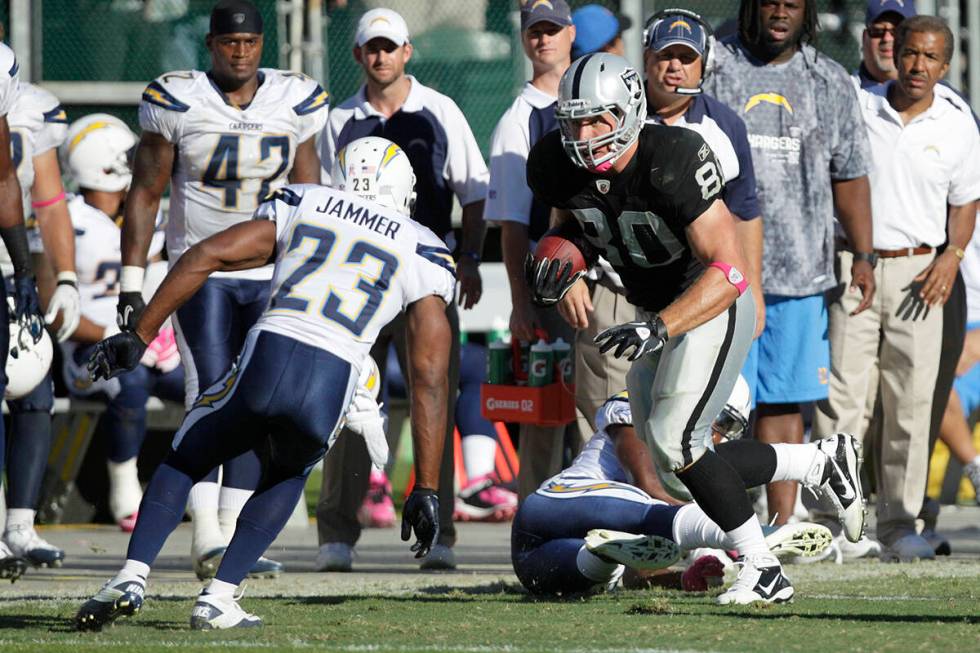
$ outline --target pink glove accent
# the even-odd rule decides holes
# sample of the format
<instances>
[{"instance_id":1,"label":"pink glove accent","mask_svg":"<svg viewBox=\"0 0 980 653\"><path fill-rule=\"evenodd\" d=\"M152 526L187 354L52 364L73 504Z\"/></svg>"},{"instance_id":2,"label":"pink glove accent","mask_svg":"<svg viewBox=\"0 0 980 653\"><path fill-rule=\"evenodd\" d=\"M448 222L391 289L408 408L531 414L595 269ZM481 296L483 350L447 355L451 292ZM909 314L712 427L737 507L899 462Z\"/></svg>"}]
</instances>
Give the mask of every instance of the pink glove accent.
<instances>
[{"instance_id":1,"label":"pink glove accent","mask_svg":"<svg viewBox=\"0 0 980 653\"><path fill-rule=\"evenodd\" d=\"M712 555L705 555L700 557L682 574L681 581L683 590L694 592L704 592L722 584L724 575L724 565L719 559Z\"/></svg>"},{"instance_id":2,"label":"pink glove accent","mask_svg":"<svg viewBox=\"0 0 980 653\"><path fill-rule=\"evenodd\" d=\"M181 364L173 327L166 327L161 329L156 338L149 344L141 362L150 367L155 367L163 373L168 373Z\"/></svg>"}]
</instances>

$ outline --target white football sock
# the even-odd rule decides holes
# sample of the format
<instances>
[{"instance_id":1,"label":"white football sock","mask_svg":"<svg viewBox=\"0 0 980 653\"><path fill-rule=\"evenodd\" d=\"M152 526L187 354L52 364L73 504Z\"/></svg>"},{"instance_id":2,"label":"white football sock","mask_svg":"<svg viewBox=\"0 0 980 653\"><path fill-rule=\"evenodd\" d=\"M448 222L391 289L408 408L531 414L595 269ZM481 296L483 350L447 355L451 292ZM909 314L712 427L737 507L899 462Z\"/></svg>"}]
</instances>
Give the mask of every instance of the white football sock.
<instances>
[{"instance_id":1,"label":"white football sock","mask_svg":"<svg viewBox=\"0 0 980 653\"><path fill-rule=\"evenodd\" d=\"M137 578L145 582L150 572L150 567L145 563L127 558L122 568L114 580L120 582Z\"/></svg>"},{"instance_id":2,"label":"white football sock","mask_svg":"<svg viewBox=\"0 0 980 653\"><path fill-rule=\"evenodd\" d=\"M772 444L776 457L776 469L773 476L772 481L795 481L818 485L823 473L824 467L827 457L815 444Z\"/></svg>"},{"instance_id":3,"label":"white football sock","mask_svg":"<svg viewBox=\"0 0 980 653\"><path fill-rule=\"evenodd\" d=\"M219 485L213 482L203 481L194 485L189 493L188 508L192 521L192 554L197 558L214 549L226 546L228 542L224 537L220 528L218 517L218 507Z\"/></svg>"},{"instance_id":4,"label":"white football sock","mask_svg":"<svg viewBox=\"0 0 980 653\"><path fill-rule=\"evenodd\" d=\"M213 578L205 590L206 594L218 596L233 597L238 586L233 584L218 580L217 578Z\"/></svg>"},{"instance_id":5,"label":"white football sock","mask_svg":"<svg viewBox=\"0 0 980 653\"><path fill-rule=\"evenodd\" d=\"M576 562L577 567L580 573L587 578L597 583L606 583L612 580L621 565L618 563L605 560L588 550L584 544L579 550L577 555Z\"/></svg>"},{"instance_id":6,"label":"white football sock","mask_svg":"<svg viewBox=\"0 0 980 653\"><path fill-rule=\"evenodd\" d=\"M688 550L698 548L729 549L735 548L725 532L713 521L695 504L689 504L682 507L675 515L672 526L673 539L681 549Z\"/></svg>"},{"instance_id":7,"label":"white football sock","mask_svg":"<svg viewBox=\"0 0 980 653\"><path fill-rule=\"evenodd\" d=\"M122 462L107 461L107 467L110 487L109 500L110 511L117 522L137 512L142 498L142 488L138 480L137 458L135 457Z\"/></svg>"},{"instance_id":8,"label":"white football sock","mask_svg":"<svg viewBox=\"0 0 980 653\"><path fill-rule=\"evenodd\" d=\"M478 434L469 434L461 438L463 458L467 477L471 480L492 473L495 469L497 443L495 439L486 435Z\"/></svg>"},{"instance_id":9,"label":"white football sock","mask_svg":"<svg viewBox=\"0 0 980 653\"><path fill-rule=\"evenodd\" d=\"M757 556L772 558L774 565L778 563L766 544L760 522L753 514L744 524L726 533L732 544L737 551L739 555L748 557Z\"/></svg>"},{"instance_id":10,"label":"white football sock","mask_svg":"<svg viewBox=\"0 0 980 653\"><path fill-rule=\"evenodd\" d=\"M252 495L254 491L237 488L221 487L218 502L218 519L221 531L226 542L230 542L236 528L238 518L244 505Z\"/></svg>"},{"instance_id":11,"label":"white football sock","mask_svg":"<svg viewBox=\"0 0 980 653\"><path fill-rule=\"evenodd\" d=\"M7 509L5 530L24 530L33 528L36 511L29 509L15 508Z\"/></svg>"}]
</instances>

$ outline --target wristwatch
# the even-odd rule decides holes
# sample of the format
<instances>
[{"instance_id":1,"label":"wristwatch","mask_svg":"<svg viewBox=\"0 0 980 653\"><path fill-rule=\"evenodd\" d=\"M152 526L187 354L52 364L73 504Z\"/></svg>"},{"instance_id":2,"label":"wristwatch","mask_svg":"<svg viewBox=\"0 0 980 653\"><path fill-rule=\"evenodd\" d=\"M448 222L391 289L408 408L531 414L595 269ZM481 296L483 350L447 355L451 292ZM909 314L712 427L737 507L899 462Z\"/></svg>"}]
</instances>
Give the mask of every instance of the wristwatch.
<instances>
[{"instance_id":1,"label":"wristwatch","mask_svg":"<svg viewBox=\"0 0 980 653\"><path fill-rule=\"evenodd\" d=\"M876 253L872 252L868 253L862 252L854 252L853 257L854 261L865 261L869 263L873 269L876 267L879 257Z\"/></svg>"}]
</instances>

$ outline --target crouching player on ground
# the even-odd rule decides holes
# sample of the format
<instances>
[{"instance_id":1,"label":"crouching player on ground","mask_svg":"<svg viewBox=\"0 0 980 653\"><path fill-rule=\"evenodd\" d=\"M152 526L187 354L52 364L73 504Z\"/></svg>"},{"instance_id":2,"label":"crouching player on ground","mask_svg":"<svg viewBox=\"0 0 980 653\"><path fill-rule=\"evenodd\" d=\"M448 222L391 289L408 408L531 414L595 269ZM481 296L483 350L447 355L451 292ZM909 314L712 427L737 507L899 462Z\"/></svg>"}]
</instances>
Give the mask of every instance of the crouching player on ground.
<instances>
[{"instance_id":1,"label":"crouching player on ground","mask_svg":"<svg viewBox=\"0 0 980 653\"><path fill-rule=\"evenodd\" d=\"M624 565L636 569L659 569L677 562L682 551L704 547L727 550L735 549L732 539L695 504L671 505L653 498L627 481L656 475L650 455L630 455L637 447L644 448L636 433L626 391L607 399L596 414L596 432L569 467L550 479L524 501L515 518L512 531L512 562L519 580L533 594L568 594L613 588L624 573ZM814 556L831 544L832 534L825 526L796 522L773 530L765 537L772 554ZM717 439L739 438L747 420L731 399L712 426Z\"/></svg>"},{"instance_id":2,"label":"crouching player on ground","mask_svg":"<svg viewBox=\"0 0 980 653\"><path fill-rule=\"evenodd\" d=\"M200 395L175 436L172 450L147 486L123 569L78 611L75 623L79 629L98 629L119 616L135 614L141 607L150 568L170 533L180 522L191 486L217 465L248 450L263 451L262 481L242 510L234 535L214 578L200 594L191 614L192 629L258 626L262 621L240 608L234 594L251 567L281 531L303 491L307 475L340 430L364 363L380 329L405 310L412 388L410 401L417 483L404 508L401 538L408 540L414 528L416 557L423 557L437 541L439 526L437 495L439 465L446 419L450 330L445 310L453 299L455 278L451 255L442 240L409 218L415 177L405 152L386 139L371 138L355 141L339 153L331 179L337 190L314 185L289 185L278 190L259 205L253 220L240 223L195 245L177 261L132 330L102 341L89 363L96 377L111 377L135 367L160 324L218 270L240 270L275 262L271 303L248 334L241 354L224 377Z\"/></svg>"}]
</instances>

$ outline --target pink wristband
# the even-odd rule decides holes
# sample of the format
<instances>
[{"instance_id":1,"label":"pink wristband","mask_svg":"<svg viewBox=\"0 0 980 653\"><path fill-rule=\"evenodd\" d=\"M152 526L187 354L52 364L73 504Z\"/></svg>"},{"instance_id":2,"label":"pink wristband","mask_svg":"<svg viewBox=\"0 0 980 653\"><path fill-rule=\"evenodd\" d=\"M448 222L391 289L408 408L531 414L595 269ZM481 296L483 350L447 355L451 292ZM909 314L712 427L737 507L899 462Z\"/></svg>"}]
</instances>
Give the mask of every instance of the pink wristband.
<instances>
[{"instance_id":1,"label":"pink wristband","mask_svg":"<svg viewBox=\"0 0 980 653\"><path fill-rule=\"evenodd\" d=\"M59 192L59 194L52 198L44 201L32 202L32 208L40 208L52 205L66 198L65 191Z\"/></svg>"},{"instance_id":2,"label":"pink wristband","mask_svg":"<svg viewBox=\"0 0 980 653\"><path fill-rule=\"evenodd\" d=\"M750 285L742 273L735 267L722 262L715 261L708 265L709 268L713 267L719 269L725 274L727 281L737 289L740 297Z\"/></svg>"}]
</instances>

